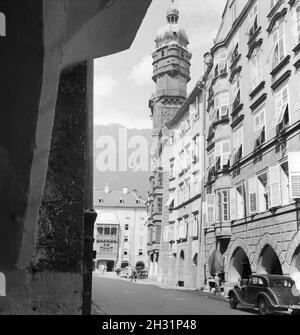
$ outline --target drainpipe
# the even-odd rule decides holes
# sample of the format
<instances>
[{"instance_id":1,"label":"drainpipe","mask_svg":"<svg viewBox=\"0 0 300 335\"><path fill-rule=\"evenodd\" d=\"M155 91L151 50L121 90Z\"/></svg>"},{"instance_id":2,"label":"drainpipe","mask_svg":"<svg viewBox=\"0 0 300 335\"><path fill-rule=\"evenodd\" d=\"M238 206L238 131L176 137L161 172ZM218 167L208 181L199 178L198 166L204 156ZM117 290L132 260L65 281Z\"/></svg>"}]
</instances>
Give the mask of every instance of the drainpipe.
<instances>
[{"instance_id":1,"label":"drainpipe","mask_svg":"<svg viewBox=\"0 0 300 335\"><path fill-rule=\"evenodd\" d=\"M85 200L84 227L84 240L83 263L83 291L82 314L85 315L90 315L91 313L92 284L93 264L94 230L94 225L97 215L97 214L93 209L93 82L94 74L93 76L94 64L92 59L86 62L87 69L86 94L87 111L86 126L86 179Z\"/></svg>"}]
</instances>

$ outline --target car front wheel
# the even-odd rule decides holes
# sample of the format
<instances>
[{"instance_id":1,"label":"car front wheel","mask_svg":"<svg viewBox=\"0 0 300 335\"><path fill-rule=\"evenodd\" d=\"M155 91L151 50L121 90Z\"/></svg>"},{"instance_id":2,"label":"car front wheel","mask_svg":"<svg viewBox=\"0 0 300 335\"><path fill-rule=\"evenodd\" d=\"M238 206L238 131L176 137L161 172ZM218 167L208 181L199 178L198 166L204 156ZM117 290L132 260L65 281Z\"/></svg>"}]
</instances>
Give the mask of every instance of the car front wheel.
<instances>
[{"instance_id":1,"label":"car front wheel","mask_svg":"<svg viewBox=\"0 0 300 335\"><path fill-rule=\"evenodd\" d=\"M237 305L237 301L233 294L230 294L229 298L229 302L230 306L232 309L236 309Z\"/></svg>"}]
</instances>

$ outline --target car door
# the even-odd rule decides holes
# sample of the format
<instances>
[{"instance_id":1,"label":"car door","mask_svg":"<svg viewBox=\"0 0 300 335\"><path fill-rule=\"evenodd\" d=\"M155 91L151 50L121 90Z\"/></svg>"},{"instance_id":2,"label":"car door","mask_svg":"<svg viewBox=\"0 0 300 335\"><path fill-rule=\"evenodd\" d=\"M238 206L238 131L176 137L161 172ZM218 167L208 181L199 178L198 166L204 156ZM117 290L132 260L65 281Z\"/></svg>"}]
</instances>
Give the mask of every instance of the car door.
<instances>
[{"instance_id":1,"label":"car door","mask_svg":"<svg viewBox=\"0 0 300 335\"><path fill-rule=\"evenodd\" d=\"M246 288L245 297L245 303L253 305L257 304L256 303L257 297L261 289L261 284L258 277L250 277Z\"/></svg>"}]
</instances>

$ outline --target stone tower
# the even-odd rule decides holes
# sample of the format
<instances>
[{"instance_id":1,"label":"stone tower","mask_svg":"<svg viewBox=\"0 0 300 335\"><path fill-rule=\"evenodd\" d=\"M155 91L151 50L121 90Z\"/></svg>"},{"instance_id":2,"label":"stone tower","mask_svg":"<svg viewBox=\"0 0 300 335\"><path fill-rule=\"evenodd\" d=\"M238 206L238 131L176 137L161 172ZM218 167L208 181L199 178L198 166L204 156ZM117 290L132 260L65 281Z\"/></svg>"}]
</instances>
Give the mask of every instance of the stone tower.
<instances>
[{"instance_id":1,"label":"stone tower","mask_svg":"<svg viewBox=\"0 0 300 335\"><path fill-rule=\"evenodd\" d=\"M151 108L153 123L153 134L158 133L165 123L171 119L187 98L187 84L190 80L190 66L191 54L187 48L189 43L187 35L184 29L178 24L179 18L179 12L174 5L174 0L172 4L166 15L167 22L165 26L159 30L156 40L156 48L152 55L153 57L153 80L156 84L156 91L150 100L149 107Z\"/></svg>"}]
</instances>

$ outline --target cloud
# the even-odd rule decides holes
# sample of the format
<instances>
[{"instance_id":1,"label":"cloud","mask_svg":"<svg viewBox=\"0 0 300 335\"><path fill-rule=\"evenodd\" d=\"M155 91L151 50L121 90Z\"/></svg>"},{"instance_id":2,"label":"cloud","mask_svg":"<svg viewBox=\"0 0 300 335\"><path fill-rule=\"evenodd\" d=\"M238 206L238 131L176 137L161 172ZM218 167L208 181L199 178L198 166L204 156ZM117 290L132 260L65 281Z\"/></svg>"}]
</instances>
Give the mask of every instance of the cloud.
<instances>
[{"instance_id":1,"label":"cloud","mask_svg":"<svg viewBox=\"0 0 300 335\"><path fill-rule=\"evenodd\" d=\"M107 97L112 95L114 91L114 89L120 85L118 81L115 79L108 73L103 73L99 75L95 75L94 84L95 90L95 96L98 97Z\"/></svg>"},{"instance_id":2,"label":"cloud","mask_svg":"<svg viewBox=\"0 0 300 335\"><path fill-rule=\"evenodd\" d=\"M133 66L133 67L129 75L129 79L132 81L134 86L138 86L140 87L146 85L151 84L152 70L153 72L152 63L152 55L148 55L142 59L137 65Z\"/></svg>"}]
</instances>

